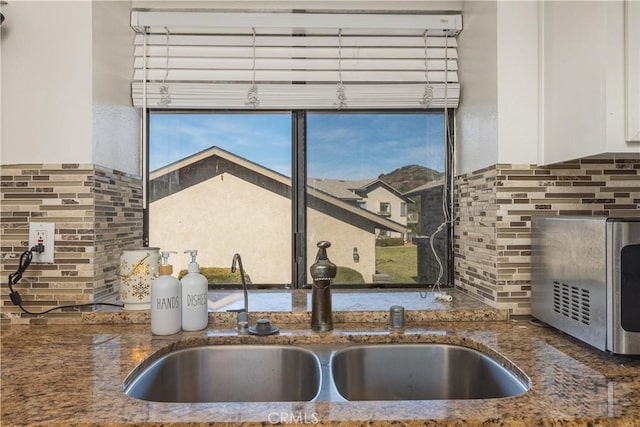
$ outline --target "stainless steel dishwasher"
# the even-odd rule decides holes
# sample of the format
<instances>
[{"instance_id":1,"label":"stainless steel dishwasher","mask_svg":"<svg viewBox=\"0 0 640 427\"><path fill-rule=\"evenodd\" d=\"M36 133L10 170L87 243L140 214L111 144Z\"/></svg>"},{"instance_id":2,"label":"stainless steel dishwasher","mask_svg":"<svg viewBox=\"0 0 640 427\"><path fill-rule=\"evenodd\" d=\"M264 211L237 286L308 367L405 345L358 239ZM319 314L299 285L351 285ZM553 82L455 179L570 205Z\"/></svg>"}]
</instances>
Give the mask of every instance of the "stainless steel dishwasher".
<instances>
[{"instance_id":1,"label":"stainless steel dishwasher","mask_svg":"<svg viewBox=\"0 0 640 427\"><path fill-rule=\"evenodd\" d=\"M532 217L532 316L601 350L619 354L640 355L640 217L586 217Z\"/></svg>"}]
</instances>

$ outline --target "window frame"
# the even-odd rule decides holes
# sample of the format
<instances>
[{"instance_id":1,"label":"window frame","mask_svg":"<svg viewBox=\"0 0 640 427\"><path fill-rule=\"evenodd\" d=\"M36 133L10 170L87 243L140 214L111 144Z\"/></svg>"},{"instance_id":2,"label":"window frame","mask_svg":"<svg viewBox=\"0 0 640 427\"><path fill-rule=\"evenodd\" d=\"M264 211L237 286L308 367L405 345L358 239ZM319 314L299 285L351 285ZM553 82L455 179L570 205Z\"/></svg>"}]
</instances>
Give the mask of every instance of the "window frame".
<instances>
[{"instance_id":1,"label":"window frame","mask_svg":"<svg viewBox=\"0 0 640 427\"><path fill-rule=\"evenodd\" d=\"M290 289L299 289L308 288L306 255L308 250L306 242L307 230L307 118L308 114L340 114L444 114L445 126L445 162L444 169L445 185L445 204L452 219L453 217L452 178L453 150L453 138L448 137L454 126L454 109L412 109L316 110L230 110L208 109L204 110L182 109L149 109L146 118L146 126L149 128L151 114L249 114L289 113L291 117L291 162L291 233L291 248L292 264ZM150 132L147 132L147 137L143 144L145 168L146 173L143 177L146 204L143 209L143 246L149 246L149 170ZM417 288L430 285L416 282L415 284L373 283L355 286L340 285L345 288L356 287L361 289L374 288ZM446 258L449 277L453 278L453 233L454 223L450 222L445 230L449 237ZM261 284L261 287L280 289L280 285ZM238 286L227 286L233 288Z\"/></svg>"},{"instance_id":2,"label":"window frame","mask_svg":"<svg viewBox=\"0 0 640 427\"><path fill-rule=\"evenodd\" d=\"M380 201L379 204L378 215L385 216L390 216L392 215L391 202L384 201Z\"/></svg>"}]
</instances>

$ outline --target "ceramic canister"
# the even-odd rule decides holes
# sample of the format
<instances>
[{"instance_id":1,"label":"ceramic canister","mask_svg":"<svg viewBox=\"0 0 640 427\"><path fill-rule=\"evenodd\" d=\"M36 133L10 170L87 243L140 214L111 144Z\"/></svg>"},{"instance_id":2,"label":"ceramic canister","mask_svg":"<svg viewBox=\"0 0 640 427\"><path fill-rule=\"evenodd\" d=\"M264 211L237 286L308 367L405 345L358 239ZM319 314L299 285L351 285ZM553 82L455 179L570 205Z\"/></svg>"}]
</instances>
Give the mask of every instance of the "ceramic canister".
<instances>
[{"instance_id":1,"label":"ceramic canister","mask_svg":"<svg viewBox=\"0 0 640 427\"><path fill-rule=\"evenodd\" d=\"M120 276L121 280L120 295L125 310L150 310L150 286L152 281L158 277L158 270L160 257L159 248L152 247L144 248L127 249L123 250L120 260Z\"/></svg>"}]
</instances>

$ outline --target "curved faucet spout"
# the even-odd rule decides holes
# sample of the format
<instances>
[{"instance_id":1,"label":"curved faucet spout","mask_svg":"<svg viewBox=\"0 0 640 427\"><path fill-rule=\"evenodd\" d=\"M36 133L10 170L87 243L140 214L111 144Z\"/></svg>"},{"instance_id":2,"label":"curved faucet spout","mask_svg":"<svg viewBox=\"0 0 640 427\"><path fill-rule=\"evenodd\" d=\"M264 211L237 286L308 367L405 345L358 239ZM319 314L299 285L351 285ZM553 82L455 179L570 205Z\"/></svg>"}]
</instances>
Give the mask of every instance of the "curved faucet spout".
<instances>
[{"instance_id":1,"label":"curved faucet spout","mask_svg":"<svg viewBox=\"0 0 640 427\"><path fill-rule=\"evenodd\" d=\"M241 282L243 287L244 297L244 311L248 316L248 292L242 260L240 254L235 253L233 257L231 269L231 273L236 273L236 264L238 265L241 278Z\"/></svg>"}]
</instances>

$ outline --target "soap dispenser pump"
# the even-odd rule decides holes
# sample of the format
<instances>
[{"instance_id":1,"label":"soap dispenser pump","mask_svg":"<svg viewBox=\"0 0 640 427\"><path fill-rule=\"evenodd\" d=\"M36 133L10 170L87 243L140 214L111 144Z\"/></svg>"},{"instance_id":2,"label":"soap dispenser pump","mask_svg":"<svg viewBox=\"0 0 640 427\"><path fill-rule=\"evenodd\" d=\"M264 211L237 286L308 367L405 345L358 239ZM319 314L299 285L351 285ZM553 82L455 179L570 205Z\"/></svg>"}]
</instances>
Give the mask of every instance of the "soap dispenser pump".
<instances>
[{"instance_id":1,"label":"soap dispenser pump","mask_svg":"<svg viewBox=\"0 0 640 427\"><path fill-rule=\"evenodd\" d=\"M201 330L207 327L208 323L208 281L205 276L200 273L200 269L196 259L198 250L186 250L183 252L191 255L191 261L188 266L188 273L181 278L182 294L182 329L186 331L194 331Z\"/></svg>"},{"instance_id":2,"label":"soap dispenser pump","mask_svg":"<svg viewBox=\"0 0 640 427\"><path fill-rule=\"evenodd\" d=\"M151 329L153 334L158 335L169 335L179 332L181 328L181 285L179 280L171 275L173 272L173 267L168 262L169 256L178 252L174 251L161 251L162 262L159 268L159 275L152 283L150 287L151 301Z\"/></svg>"},{"instance_id":3,"label":"soap dispenser pump","mask_svg":"<svg viewBox=\"0 0 640 427\"><path fill-rule=\"evenodd\" d=\"M316 244L319 249L314 263L310 268L310 272L313 280L312 293L312 304L311 327L313 331L328 331L333 329L331 295L331 282L337 273L337 267L328 258L326 250L332 244L327 241L321 241Z\"/></svg>"}]
</instances>

